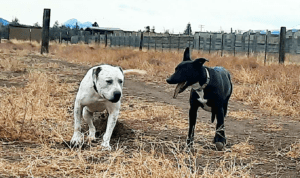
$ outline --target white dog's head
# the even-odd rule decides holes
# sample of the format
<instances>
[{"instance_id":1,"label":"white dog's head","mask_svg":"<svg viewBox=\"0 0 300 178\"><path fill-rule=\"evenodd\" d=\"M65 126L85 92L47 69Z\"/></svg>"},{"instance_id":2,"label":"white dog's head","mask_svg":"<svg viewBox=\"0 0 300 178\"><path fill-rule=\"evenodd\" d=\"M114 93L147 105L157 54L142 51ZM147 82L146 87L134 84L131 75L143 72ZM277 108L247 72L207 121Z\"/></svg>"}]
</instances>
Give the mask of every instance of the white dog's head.
<instances>
[{"instance_id":1,"label":"white dog's head","mask_svg":"<svg viewBox=\"0 0 300 178\"><path fill-rule=\"evenodd\" d=\"M122 68L117 66L105 65L102 65L94 68L92 73L93 83L95 89L98 94L104 98L114 103L118 102L120 99L122 95L122 91L124 79L124 76Z\"/></svg>"}]
</instances>

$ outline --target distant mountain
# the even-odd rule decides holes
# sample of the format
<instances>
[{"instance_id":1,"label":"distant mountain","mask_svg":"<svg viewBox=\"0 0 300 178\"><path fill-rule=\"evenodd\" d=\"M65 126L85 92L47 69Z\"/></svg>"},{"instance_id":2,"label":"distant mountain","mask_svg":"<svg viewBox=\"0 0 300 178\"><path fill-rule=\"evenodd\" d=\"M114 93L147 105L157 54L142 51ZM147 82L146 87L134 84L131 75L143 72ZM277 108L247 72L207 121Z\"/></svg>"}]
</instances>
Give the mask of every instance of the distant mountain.
<instances>
[{"instance_id":1,"label":"distant mountain","mask_svg":"<svg viewBox=\"0 0 300 178\"><path fill-rule=\"evenodd\" d=\"M83 28L92 27L92 23L90 22L86 22L82 23L78 21L79 20L72 18L74 19L71 19L65 22L64 24L66 27L75 28L76 26L76 22L77 24L79 27L79 28Z\"/></svg>"},{"instance_id":2,"label":"distant mountain","mask_svg":"<svg viewBox=\"0 0 300 178\"><path fill-rule=\"evenodd\" d=\"M2 23L2 25L7 26L5 25L9 25L9 21L6 20L2 18L0 18L0 23Z\"/></svg>"}]
</instances>

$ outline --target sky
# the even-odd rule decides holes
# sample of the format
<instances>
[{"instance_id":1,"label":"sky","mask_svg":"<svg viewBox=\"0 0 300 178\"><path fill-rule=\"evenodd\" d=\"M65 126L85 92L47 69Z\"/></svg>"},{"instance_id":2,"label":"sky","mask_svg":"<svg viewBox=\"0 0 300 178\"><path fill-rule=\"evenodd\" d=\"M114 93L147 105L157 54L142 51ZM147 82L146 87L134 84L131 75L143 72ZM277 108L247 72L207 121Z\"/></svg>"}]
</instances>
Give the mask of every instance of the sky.
<instances>
[{"instance_id":1,"label":"sky","mask_svg":"<svg viewBox=\"0 0 300 178\"><path fill-rule=\"evenodd\" d=\"M133 31L144 30L146 26L155 27L155 32L163 32L168 29L171 33L182 33L190 22L193 32L200 31L202 25L202 31L218 31L222 30L229 33L231 29L244 31L251 30L278 30L282 25L290 29L296 27L300 28L300 1L294 0L287 0L283 1L275 0L207 0L118 0L25 0L0 0L0 17L9 21L18 17L20 24L32 25L37 22L42 25L43 12L44 8L51 8L51 15L50 26L53 26L54 22L58 21L60 25L70 19L74 18L78 20L82 23L88 21L93 23L97 22L100 27L111 27L120 28L123 30Z\"/></svg>"}]
</instances>

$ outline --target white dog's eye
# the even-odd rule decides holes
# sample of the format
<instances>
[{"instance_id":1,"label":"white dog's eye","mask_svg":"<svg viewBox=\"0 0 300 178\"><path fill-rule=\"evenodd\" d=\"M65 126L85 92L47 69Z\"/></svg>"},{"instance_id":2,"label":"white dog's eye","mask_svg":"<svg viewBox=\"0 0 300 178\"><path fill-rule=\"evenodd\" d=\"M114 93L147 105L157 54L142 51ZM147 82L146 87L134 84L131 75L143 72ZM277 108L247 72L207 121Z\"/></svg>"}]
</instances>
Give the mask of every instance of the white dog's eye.
<instances>
[{"instance_id":1,"label":"white dog's eye","mask_svg":"<svg viewBox=\"0 0 300 178\"><path fill-rule=\"evenodd\" d=\"M113 80L107 80L105 81L109 84L112 84L113 82Z\"/></svg>"},{"instance_id":2,"label":"white dog's eye","mask_svg":"<svg viewBox=\"0 0 300 178\"><path fill-rule=\"evenodd\" d=\"M121 80L117 81L121 84L124 82Z\"/></svg>"}]
</instances>

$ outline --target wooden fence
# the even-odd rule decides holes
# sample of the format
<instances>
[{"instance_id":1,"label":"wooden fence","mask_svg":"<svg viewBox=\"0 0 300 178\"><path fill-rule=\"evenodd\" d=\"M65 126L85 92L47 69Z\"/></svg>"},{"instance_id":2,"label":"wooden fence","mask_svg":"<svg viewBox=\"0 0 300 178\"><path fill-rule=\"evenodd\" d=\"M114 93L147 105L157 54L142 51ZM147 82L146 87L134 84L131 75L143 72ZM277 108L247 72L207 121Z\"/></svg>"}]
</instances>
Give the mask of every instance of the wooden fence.
<instances>
[{"instance_id":1,"label":"wooden fence","mask_svg":"<svg viewBox=\"0 0 300 178\"><path fill-rule=\"evenodd\" d=\"M269 32L267 34L251 33L238 34L230 33L229 34L223 33L198 33L192 36L182 35L152 35L148 33L125 34L96 35L91 35L83 37L77 36L73 37L78 39L72 43L77 43L79 38L86 43L98 43L105 44L111 47L133 47L143 49L167 51L165 50L177 50L189 47L195 50L200 50L210 52L220 51L221 55L225 52L234 54L242 52L245 53L259 53L263 52L268 53L278 53L280 44L280 35L274 35ZM285 53L300 54L300 39L293 33L287 33L285 40Z\"/></svg>"}]
</instances>

